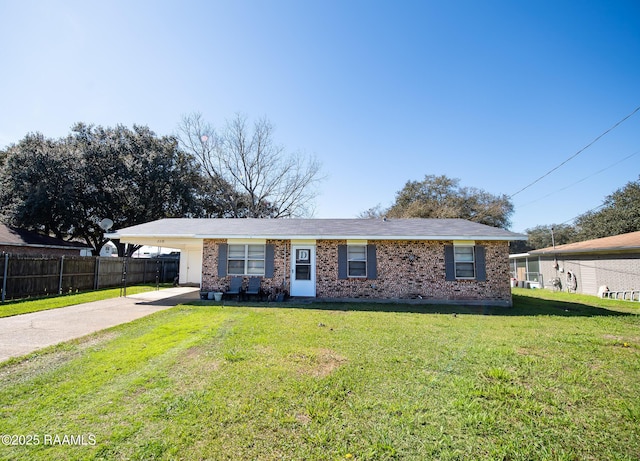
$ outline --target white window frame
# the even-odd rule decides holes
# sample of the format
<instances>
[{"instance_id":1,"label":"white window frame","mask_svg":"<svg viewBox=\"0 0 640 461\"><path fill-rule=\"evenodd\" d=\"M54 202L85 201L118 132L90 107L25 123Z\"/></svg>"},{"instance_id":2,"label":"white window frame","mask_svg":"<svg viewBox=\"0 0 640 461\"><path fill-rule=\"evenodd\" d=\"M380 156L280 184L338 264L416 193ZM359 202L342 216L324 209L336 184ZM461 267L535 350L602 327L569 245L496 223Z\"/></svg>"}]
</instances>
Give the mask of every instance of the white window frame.
<instances>
[{"instance_id":1,"label":"white window frame","mask_svg":"<svg viewBox=\"0 0 640 461\"><path fill-rule=\"evenodd\" d=\"M368 265L367 256L367 244L354 244L350 245L347 245L347 278L367 278L367 269ZM360 263L364 262L364 275L352 275L351 262ZM352 257L350 250L356 248L364 248L364 259L361 258L357 259Z\"/></svg>"},{"instance_id":2,"label":"white window frame","mask_svg":"<svg viewBox=\"0 0 640 461\"><path fill-rule=\"evenodd\" d=\"M454 245L454 273L456 279L462 279L471 280L475 279L477 275L476 264L475 249L475 245ZM473 270L473 276L463 276L459 275L458 264L466 266L470 264ZM461 259L456 250L464 248L471 248L471 260L465 259Z\"/></svg>"},{"instance_id":3,"label":"white window frame","mask_svg":"<svg viewBox=\"0 0 640 461\"><path fill-rule=\"evenodd\" d=\"M228 244L227 261L227 274L235 276L265 276L266 254L266 245L262 244ZM230 261L243 261L243 269L242 273L236 273L230 266ZM243 247L243 257L232 257L232 247ZM250 247L262 247L262 252L261 257L256 257L256 254L250 256L249 251ZM262 271L251 271L252 263L261 262L262 267Z\"/></svg>"}]
</instances>

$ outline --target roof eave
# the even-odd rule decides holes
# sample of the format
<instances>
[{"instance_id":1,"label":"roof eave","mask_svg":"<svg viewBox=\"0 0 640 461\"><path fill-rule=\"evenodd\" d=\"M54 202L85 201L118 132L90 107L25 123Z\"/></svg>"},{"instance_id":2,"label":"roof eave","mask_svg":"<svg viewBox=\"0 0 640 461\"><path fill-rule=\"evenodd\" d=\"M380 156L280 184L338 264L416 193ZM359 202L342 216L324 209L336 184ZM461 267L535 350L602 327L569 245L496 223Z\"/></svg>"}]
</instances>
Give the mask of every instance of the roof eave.
<instances>
[{"instance_id":1,"label":"roof eave","mask_svg":"<svg viewBox=\"0 0 640 461\"><path fill-rule=\"evenodd\" d=\"M640 252L640 247L634 246L628 247L602 248L576 249L571 249L565 250L559 249L553 250L532 250L529 254L536 255L550 255L567 254L590 253L600 253L598 254L607 253L625 253L634 252L632 253Z\"/></svg>"},{"instance_id":2,"label":"roof eave","mask_svg":"<svg viewBox=\"0 0 640 461\"><path fill-rule=\"evenodd\" d=\"M4 242L0 242L0 246L22 247L35 248L61 249L70 250L76 250L78 251L86 249L93 249L89 246L70 246L54 245L38 244L18 243Z\"/></svg>"},{"instance_id":3,"label":"roof eave","mask_svg":"<svg viewBox=\"0 0 640 461\"><path fill-rule=\"evenodd\" d=\"M495 241L514 241L523 240L522 236L498 236L476 235L350 235L338 234L328 235L306 234L295 235L283 234L175 234L121 234L117 233L104 234L106 238L113 239L156 238L162 239L171 238L214 239L226 239L230 238L241 239L260 239L283 240L472 240Z\"/></svg>"},{"instance_id":4,"label":"roof eave","mask_svg":"<svg viewBox=\"0 0 640 461\"><path fill-rule=\"evenodd\" d=\"M168 234L158 233L149 234L147 233L121 233L116 232L112 233L105 233L104 236L106 239L115 240L126 238L130 239L133 238L191 238L200 239L204 237L194 234L175 234L166 233Z\"/></svg>"}]
</instances>

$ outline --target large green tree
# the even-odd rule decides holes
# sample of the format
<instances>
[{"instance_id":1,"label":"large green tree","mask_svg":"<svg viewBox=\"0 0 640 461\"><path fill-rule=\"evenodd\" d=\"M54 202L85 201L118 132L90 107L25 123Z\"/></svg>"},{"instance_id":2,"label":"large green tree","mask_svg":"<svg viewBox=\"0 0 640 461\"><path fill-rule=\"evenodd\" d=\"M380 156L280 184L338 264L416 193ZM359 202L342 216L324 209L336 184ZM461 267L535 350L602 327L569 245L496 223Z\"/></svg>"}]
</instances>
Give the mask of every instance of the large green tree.
<instances>
[{"instance_id":1,"label":"large green tree","mask_svg":"<svg viewBox=\"0 0 640 461\"><path fill-rule=\"evenodd\" d=\"M496 227L506 228L510 227L510 217L513 212L513 206L509 199L506 195L495 195L474 187L461 187L459 179L445 176L426 175L422 181L408 181L405 185L396 195L395 203L389 208L381 211L377 206L366 211L360 216L373 217L377 215L400 218L461 218Z\"/></svg>"},{"instance_id":2,"label":"large green tree","mask_svg":"<svg viewBox=\"0 0 640 461\"><path fill-rule=\"evenodd\" d=\"M574 226L567 224L554 224L550 225L540 225L524 230L528 237L528 241L515 241L510 243L510 253L523 253L531 250L545 248L555 245L561 245L571 243L578 241L578 233Z\"/></svg>"},{"instance_id":3,"label":"large green tree","mask_svg":"<svg viewBox=\"0 0 640 461\"><path fill-rule=\"evenodd\" d=\"M62 239L72 237L77 224L74 214L77 208L77 203L84 193L83 167L81 159L70 156L62 142L46 138L40 133L26 135L19 143L8 148L4 153L7 161L0 173L0 211L4 221L17 226L42 232Z\"/></svg>"},{"instance_id":4,"label":"large green tree","mask_svg":"<svg viewBox=\"0 0 640 461\"><path fill-rule=\"evenodd\" d=\"M47 139L40 134L30 134L6 150L7 161L0 174L0 211L4 220L16 226L39 231L61 238L83 240L98 252L105 242L103 230L97 225L104 217L113 220L115 229L166 217L199 216L203 214L202 203L199 198L200 175L194 158L180 150L174 137L158 137L148 127L136 126L131 129L120 125L113 128L78 124L66 138L57 140ZM124 254L124 247L119 244L119 254ZM135 247L128 247L127 253L135 251Z\"/></svg>"},{"instance_id":5,"label":"large green tree","mask_svg":"<svg viewBox=\"0 0 640 461\"><path fill-rule=\"evenodd\" d=\"M629 182L624 186L605 198L603 206L599 210L585 213L576 219L576 226L578 230L578 236L580 240L585 240L617 235L631 232L640 231L640 175L637 180Z\"/></svg>"}]
</instances>

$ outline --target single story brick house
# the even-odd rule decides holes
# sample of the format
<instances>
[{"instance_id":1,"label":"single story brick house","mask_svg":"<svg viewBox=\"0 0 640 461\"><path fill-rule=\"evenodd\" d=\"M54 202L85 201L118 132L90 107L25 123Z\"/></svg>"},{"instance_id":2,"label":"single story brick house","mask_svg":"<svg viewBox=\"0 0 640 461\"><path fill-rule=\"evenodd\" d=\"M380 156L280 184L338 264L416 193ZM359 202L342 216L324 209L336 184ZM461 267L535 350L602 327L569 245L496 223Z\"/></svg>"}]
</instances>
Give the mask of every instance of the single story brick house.
<instances>
[{"instance_id":1,"label":"single story brick house","mask_svg":"<svg viewBox=\"0 0 640 461\"><path fill-rule=\"evenodd\" d=\"M623 291L640 290L640 231L620 235L589 240L535 250L522 254L510 256L512 268L517 270L518 279L541 281L542 286L549 289L561 289L589 295L597 295L603 286L614 292Z\"/></svg>"},{"instance_id":2,"label":"single story brick house","mask_svg":"<svg viewBox=\"0 0 640 461\"><path fill-rule=\"evenodd\" d=\"M205 291L226 291L231 276L262 277L261 287L265 292L285 291L292 296L311 297L322 299L413 300L434 303L461 303L485 305L512 305L509 277L508 241L527 239L524 235L460 219L164 219L122 229L106 236L123 242L181 249L180 283L197 283Z\"/></svg>"}]
</instances>

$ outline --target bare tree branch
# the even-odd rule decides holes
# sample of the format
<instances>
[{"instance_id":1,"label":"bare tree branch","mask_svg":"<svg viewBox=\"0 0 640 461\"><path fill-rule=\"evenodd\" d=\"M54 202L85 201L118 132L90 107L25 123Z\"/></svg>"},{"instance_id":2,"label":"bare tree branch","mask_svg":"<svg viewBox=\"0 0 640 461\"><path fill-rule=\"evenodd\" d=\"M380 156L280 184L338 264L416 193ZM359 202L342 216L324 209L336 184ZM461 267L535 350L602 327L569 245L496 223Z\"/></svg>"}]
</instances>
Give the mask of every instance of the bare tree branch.
<instances>
[{"instance_id":1,"label":"bare tree branch","mask_svg":"<svg viewBox=\"0 0 640 461\"><path fill-rule=\"evenodd\" d=\"M313 201L317 195L316 185L322 180L320 163L314 158L307 158L299 154L287 154L284 147L274 142L274 127L266 118L258 119L251 126L246 116L239 114L227 122L222 132L217 133L211 125L205 122L200 114L192 114L184 117L179 127L177 136L183 148L192 153L200 164L203 172L213 181L229 185L231 199L224 202L228 209L225 214L236 217L293 217L310 215Z\"/></svg>"}]
</instances>

